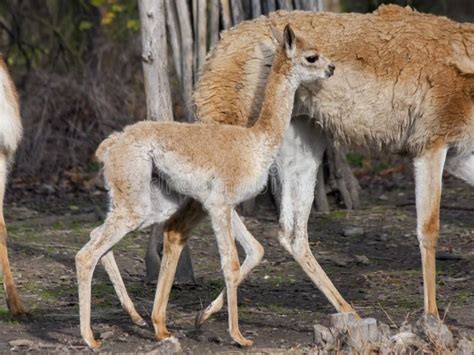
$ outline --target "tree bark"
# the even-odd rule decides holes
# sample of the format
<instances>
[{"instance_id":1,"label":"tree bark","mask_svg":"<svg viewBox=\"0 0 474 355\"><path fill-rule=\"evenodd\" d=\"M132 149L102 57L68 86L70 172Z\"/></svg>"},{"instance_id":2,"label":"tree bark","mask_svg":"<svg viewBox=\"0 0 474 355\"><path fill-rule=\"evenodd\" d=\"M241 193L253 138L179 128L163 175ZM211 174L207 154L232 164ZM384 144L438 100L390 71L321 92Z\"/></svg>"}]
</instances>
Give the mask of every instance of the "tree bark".
<instances>
[{"instance_id":1,"label":"tree bark","mask_svg":"<svg viewBox=\"0 0 474 355\"><path fill-rule=\"evenodd\" d=\"M178 22L176 11L173 0L166 0L166 20L168 31L168 37L167 37L170 41L174 63L175 68L178 79L182 82L182 64L181 39L181 35L179 27Z\"/></svg>"},{"instance_id":2,"label":"tree bark","mask_svg":"<svg viewBox=\"0 0 474 355\"><path fill-rule=\"evenodd\" d=\"M231 0L232 12L233 25L235 26L239 23L243 21L244 17L243 9L242 5L241 0Z\"/></svg>"},{"instance_id":3,"label":"tree bark","mask_svg":"<svg viewBox=\"0 0 474 355\"><path fill-rule=\"evenodd\" d=\"M230 0L220 0L222 13L222 18L223 26L225 30L229 29L232 25L231 15L230 8Z\"/></svg>"},{"instance_id":4,"label":"tree bark","mask_svg":"<svg viewBox=\"0 0 474 355\"><path fill-rule=\"evenodd\" d=\"M219 5L219 1L217 0L212 0L210 8L210 44L209 49L212 49L219 39L219 9L220 11Z\"/></svg>"},{"instance_id":5,"label":"tree bark","mask_svg":"<svg viewBox=\"0 0 474 355\"><path fill-rule=\"evenodd\" d=\"M147 119L158 121L173 121L173 114L168 73L168 48L167 44L164 0L146 1L148 0L139 0L139 10L141 25L142 59L142 63L144 74L145 89L147 109ZM155 249L149 249L146 258L147 271L146 280L151 281L157 280L158 273L158 269L160 262L159 253L162 249L162 236L163 234L162 225L155 225L152 229L149 244L153 244ZM176 279L181 282L194 282L194 278L189 249L180 258Z\"/></svg>"},{"instance_id":6,"label":"tree bark","mask_svg":"<svg viewBox=\"0 0 474 355\"><path fill-rule=\"evenodd\" d=\"M185 103L185 109L189 121L192 121L193 114L192 113L192 101L193 79L193 33L191 23L189 8L185 0L175 1L178 18L180 28L181 38L182 67L182 81L181 81Z\"/></svg>"},{"instance_id":7,"label":"tree bark","mask_svg":"<svg viewBox=\"0 0 474 355\"><path fill-rule=\"evenodd\" d=\"M139 7L141 26L142 58L147 110L147 119L152 120L169 121L173 121L173 115L171 99L169 87L168 70L167 45L165 23L164 0L160 0L152 2L140 0Z\"/></svg>"},{"instance_id":8,"label":"tree bark","mask_svg":"<svg viewBox=\"0 0 474 355\"><path fill-rule=\"evenodd\" d=\"M207 0L198 0L197 27L197 34L195 37L197 42L196 49L197 65L195 68L195 78L197 79L200 70L205 61L207 50Z\"/></svg>"}]
</instances>

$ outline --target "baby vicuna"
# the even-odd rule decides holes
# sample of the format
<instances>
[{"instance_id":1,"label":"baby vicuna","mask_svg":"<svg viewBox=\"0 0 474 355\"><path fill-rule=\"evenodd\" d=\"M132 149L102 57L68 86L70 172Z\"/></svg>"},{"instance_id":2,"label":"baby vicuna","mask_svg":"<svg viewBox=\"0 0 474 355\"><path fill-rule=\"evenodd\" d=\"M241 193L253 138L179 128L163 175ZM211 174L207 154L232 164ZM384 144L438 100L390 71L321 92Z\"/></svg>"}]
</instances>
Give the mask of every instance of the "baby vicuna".
<instances>
[{"instance_id":1,"label":"baby vicuna","mask_svg":"<svg viewBox=\"0 0 474 355\"><path fill-rule=\"evenodd\" d=\"M163 197L163 189L168 188L199 201L210 216L217 241L227 292L230 336L241 346L250 346L252 342L244 338L239 330L237 308L237 287L240 281L240 266L234 240L232 225L234 209L237 204L257 194L267 181L267 175L290 121L296 88L302 83L330 77L336 68L313 47L306 46L287 25L282 35L275 29L273 35L280 45L274 57L271 73L268 79L263 106L258 121L250 128L221 125L217 126L197 124L141 122L128 127L121 133L112 135L99 146L96 155L104 163L104 176L110 192L110 211L104 223L91 233L91 240L77 253L76 262L79 289L80 321L81 334L88 345L94 348L101 345L94 338L90 327L91 285L93 271L101 256L121 301L127 296L123 294L123 284L110 249L129 232L172 218L156 212ZM185 242L171 232L165 235L162 268L159 277L153 310L152 319L157 340L171 336L166 327L166 308L178 258ZM137 324L143 322L130 303L121 302ZM152 179L153 173L160 178ZM249 233L246 238L254 238Z\"/></svg>"}]
</instances>

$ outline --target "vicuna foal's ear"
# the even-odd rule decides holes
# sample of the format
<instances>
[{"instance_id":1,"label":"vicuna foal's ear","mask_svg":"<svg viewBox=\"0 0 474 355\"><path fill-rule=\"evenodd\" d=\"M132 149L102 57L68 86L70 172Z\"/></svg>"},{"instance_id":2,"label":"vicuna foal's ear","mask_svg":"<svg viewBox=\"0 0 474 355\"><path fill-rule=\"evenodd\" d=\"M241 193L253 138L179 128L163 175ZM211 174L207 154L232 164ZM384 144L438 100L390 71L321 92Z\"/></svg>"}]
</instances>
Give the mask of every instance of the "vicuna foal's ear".
<instances>
[{"instance_id":1,"label":"vicuna foal's ear","mask_svg":"<svg viewBox=\"0 0 474 355\"><path fill-rule=\"evenodd\" d=\"M285 27L283 34L283 39L285 48L288 56L291 57L295 53L296 45L296 37L294 33L289 24L288 23Z\"/></svg>"},{"instance_id":2,"label":"vicuna foal's ear","mask_svg":"<svg viewBox=\"0 0 474 355\"><path fill-rule=\"evenodd\" d=\"M283 35L281 31L276 28L275 26L271 25L271 29L273 38L275 39L279 46L283 47L284 45L283 39Z\"/></svg>"}]
</instances>

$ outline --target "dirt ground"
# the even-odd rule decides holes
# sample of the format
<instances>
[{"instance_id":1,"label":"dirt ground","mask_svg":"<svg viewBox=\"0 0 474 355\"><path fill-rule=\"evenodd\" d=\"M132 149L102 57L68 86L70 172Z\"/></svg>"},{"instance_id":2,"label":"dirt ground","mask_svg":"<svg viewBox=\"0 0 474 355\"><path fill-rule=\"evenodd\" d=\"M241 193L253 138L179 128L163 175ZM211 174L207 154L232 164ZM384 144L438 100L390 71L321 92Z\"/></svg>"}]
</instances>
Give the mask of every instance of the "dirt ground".
<instances>
[{"instance_id":1,"label":"dirt ground","mask_svg":"<svg viewBox=\"0 0 474 355\"><path fill-rule=\"evenodd\" d=\"M415 213L413 183L409 177L388 185L366 185L361 194L363 207L358 211L335 210L328 214L312 212L309 224L310 242L316 257L343 295L363 317L374 317L394 327L400 326L405 319L417 319L421 313L423 300L419 250L415 230ZM106 202L103 194L95 195L94 202L85 194L60 194L43 191L43 195L25 195L17 198L11 190L5 210L9 233L10 258L20 293L31 314L31 320L27 322L12 321L8 316L2 288L0 292L0 352L11 351L16 340L25 343L26 347L15 346L16 350L42 352L87 351L80 337L78 325L78 311L74 255L88 239L90 231L99 223L94 203L104 208ZM242 332L256 342L249 352L291 353L311 348L313 335L312 326L316 323L327 324L328 315L336 311L312 284L293 259L278 244L276 215L271 205L263 204L255 217L245 217L245 224L265 248L264 261L239 289L239 313ZM456 337L474 337L474 189L453 178L446 177L441 214L441 234L437 266L440 313ZM220 291L223 285L217 252L210 225L207 220L192 233L191 246L196 277L196 285L174 286L169 306L169 328L180 341L184 351L193 353L245 351L234 345L227 333L227 312L223 311L211 319L198 331L194 331L194 318L197 312L208 304ZM103 351L122 352L146 352L156 348L151 324L142 329L134 325L122 309L103 268L99 265L94 276L92 308L93 329L103 340ZM144 255L148 230L127 237L115 247L115 255L129 292L140 313L148 320L151 312L155 285L144 284ZM354 231L351 227L363 228Z\"/></svg>"}]
</instances>

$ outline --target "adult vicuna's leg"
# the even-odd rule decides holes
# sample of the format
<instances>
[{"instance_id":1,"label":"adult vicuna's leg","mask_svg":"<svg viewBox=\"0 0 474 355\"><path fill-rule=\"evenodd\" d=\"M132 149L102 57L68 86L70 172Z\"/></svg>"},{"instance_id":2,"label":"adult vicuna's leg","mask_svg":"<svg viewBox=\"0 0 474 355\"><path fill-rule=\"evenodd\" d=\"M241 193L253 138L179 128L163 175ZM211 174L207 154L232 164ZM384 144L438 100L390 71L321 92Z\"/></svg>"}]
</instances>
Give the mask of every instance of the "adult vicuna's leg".
<instances>
[{"instance_id":1,"label":"adult vicuna's leg","mask_svg":"<svg viewBox=\"0 0 474 355\"><path fill-rule=\"evenodd\" d=\"M252 236L243 223L236 211L234 210L232 214L232 223L235 234L235 238L243 248L246 254L246 257L241 267L238 285L244 280L253 268L261 262L264 252L262 245ZM196 327L198 327L204 322L213 314L217 312L222 308L224 304L225 290L223 290L216 299L212 301L210 305L205 309L198 313L196 320Z\"/></svg>"},{"instance_id":2,"label":"adult vicuna's leg","mask_svg":"<svg viewBox=\"0 0 474 355\"><path fill-rule=\"evenodd\" d=\"M233 340L242 346L251 346L253 342L243 337L239 329L238 318L237 287L240 279L240 265L232 228L232 208L229 206L211 206L209 210L213 227L216 237L221 260L221 265L224 275L227 292L228 313L229 321L229 332Z\"/></svg>"},{"instance_id":3,"label":"adult vicuna's leg","mask_svg":"<svg viewBox=\"0 0 474 355\"><path fill-rule=\"evenodd\" d=\"M163 252L163 257L161 263L152 315L152 319L155 330L156 339L161 340L171 335L166 326L166 310L173 281L181 252L189 236L190 231L205 215L200 203L191 199L187 199L180 208L165 225Z\"/></svg>"},{"instance_id":4,"label":"adult vicuna's leg","mask_svg":"<svg viewBox=\"0 0 474 355\"><path fill-rule=\"evenodd\" d=\"M420 157L416 158L414 162L415 170L416 194L417 228L417 233L420 246L422 261L424 288L424 312L439 316L436 301L436 276L435 255L437 242L439 235L439 213L442 183L442 173L445 161L447 148L443 146L430 149Z\"/></svg>"},{"instance_id":5,"label":"adult vicuna's leg","mask_svg":"<svg viewBox=\"0 0 474 355\"><path fill-rule=\"evenodd\" d=\"M445 170L456 177L461 179L465 181L470 185L474 186L474 154L470 154L454 156L450 156L449 153L446 161Z\"/></svg>"},{"instance_id":6,"label":"adult vicuna's leg","mask_svg":"<svg viewBox=\"0 0 474 355\"><path fill-rule=\"evenodd\" d=\"M4 219L3 208L4 195L5 191L7 176L8 163L6 155L0 151L0 265L3 276L3 282L6 293L6 297L7 305L13 317L19 317L27 313L26 312L18 295L10 267L7 248L7 231Z\"/></svg>"},{"instance_id":7,"label":"adult vicuna's leg","mask_svg":"<svg viewBox=\"0 0 474 355\"><path fill-rule=\"evenodd\" d=\"M110 213L103 225L95 229L91 234L91 239L76 255L76 267L78 282L81 336L91 348L96 348L100 346L100 342L95 340L92 331L90 323L91 317L91 285L93 272L97 263L101 257L129 232L137 228L141 221L137 219L129 218L130 214L129 211L122 213L114 212Z\"/></svg>"},{"instance_id":8,"label":"adult vicuna's leg","mask_svg":"<svg viewBox=\"0 0 474 355\"><path fill-rule=\"evenodd\" d=\"M281 244L294 258L314 283L339 312L355 312L353 308L345 301L317 261L311 251L308 240L307 224L314 197L314 189L318 170L321 163L325 147L325 139L313 125L313 123L303 119L297 119L292 121L276 160L279 183L281 187L280 220L279 240Z\"/></svg>"},{"instance_id":9,"label":"adult vicuna's leg","mask_svg":"<svg viewBox=\"0 0 474 355\"><path fill-rule=\"evenodd\" d=\"M149 239L145 258L146 270L145 282L149 283L157 281L161 262L160 253L162 253L163 247L163 223L156 223L152 228ZM184 284L191 284L195 282L190 250L188 245L186 244L182 252L179 260L175 277L176 279L175 283Z\"/></svg>"}]
</instances>

